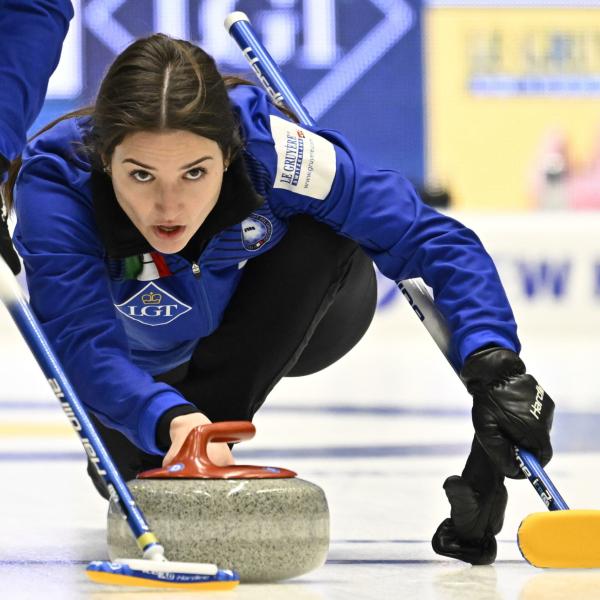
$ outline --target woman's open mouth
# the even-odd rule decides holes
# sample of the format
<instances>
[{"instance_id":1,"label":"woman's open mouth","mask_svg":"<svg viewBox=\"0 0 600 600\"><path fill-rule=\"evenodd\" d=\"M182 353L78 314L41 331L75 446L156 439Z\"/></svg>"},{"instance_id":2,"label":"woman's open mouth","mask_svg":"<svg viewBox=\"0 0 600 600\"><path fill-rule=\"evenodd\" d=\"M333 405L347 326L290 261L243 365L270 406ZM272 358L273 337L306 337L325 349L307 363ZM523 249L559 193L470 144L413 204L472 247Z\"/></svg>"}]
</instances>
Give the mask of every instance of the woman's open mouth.
<instances>
[{"instance_id":1,"label":"woman's open mouth","mask_svg":"<svg viewBox=\"0 0 600 600\"><path fill-rule=\"evenodd\" d=\"M174 239L180 236L185 230L185 226L179 225L168 226L166 225L156 225L152 227L152 228L157 237L164 239Z\"/></svg>"}]
</instances>

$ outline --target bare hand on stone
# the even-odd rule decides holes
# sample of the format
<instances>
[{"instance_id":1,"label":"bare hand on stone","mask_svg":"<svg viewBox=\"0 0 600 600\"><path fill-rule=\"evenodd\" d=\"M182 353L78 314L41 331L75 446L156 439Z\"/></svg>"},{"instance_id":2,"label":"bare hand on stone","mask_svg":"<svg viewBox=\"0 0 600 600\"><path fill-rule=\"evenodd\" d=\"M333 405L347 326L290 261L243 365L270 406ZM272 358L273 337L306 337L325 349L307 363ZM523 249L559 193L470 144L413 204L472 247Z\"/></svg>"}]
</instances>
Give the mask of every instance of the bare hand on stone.
<instances>
[{"instance_id":1,"label":"bare hand on stone","mask_svg":"<svg viewBox=\"0 0 600 600\"><path fill-rule=\"evenodd\" d=\"M193 414L182 415L175 418L171 421L170 430L171 445L163 460L163 467L171 463L181 448L189 433L195 428L199 426L212 423L203 413L191 413ZM235 464L235 461L227 443L222 443L210 442L207 449L209 458L216 466L226 466Z\"/></svg>"}]
</instances>

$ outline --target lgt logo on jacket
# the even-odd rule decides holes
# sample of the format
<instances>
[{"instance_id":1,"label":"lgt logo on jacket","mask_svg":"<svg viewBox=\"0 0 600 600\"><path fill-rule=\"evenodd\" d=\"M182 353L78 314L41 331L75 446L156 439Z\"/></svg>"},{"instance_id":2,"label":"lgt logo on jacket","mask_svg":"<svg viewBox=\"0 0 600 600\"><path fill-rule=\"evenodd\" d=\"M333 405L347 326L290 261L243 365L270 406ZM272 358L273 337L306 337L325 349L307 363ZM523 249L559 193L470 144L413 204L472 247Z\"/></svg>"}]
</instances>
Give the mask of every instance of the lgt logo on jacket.
<instances>
[{"instance_id":1,"label":"lgt logo on jacket","mask_svg":"<svg viewBox=\"0 0 600 600\"><path fill-rule=\"evenodd\" d=\"M152 326L166 325L191 310L191 307L176 298L171 294L167 292L153 282L151 282L123 303L115 305L118 311L126 317L139 322L145 325Z\"/></svg>"}]
</instances>

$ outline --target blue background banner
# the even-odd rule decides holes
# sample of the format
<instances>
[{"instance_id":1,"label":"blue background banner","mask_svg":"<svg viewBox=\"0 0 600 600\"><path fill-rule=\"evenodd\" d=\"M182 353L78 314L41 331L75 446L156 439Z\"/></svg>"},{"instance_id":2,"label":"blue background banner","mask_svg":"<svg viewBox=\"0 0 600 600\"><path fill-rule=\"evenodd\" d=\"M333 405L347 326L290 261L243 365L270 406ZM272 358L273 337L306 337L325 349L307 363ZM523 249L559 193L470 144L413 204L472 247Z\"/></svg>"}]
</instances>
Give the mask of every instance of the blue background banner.
<instances>
[{"instance_id":1,"label":"blue background banner","mask_svg":"<svg viewBox=\"0 0 600 600\"><path fill-rule=\"evenodd\" d=\"M58 71L52 79L46 104L32 131L65 112L90 103L93 99L100 79L117 54L136 38L160 31L198 43L215 57L223 72L247 74L251 73L238 48L229 38L223 26L224 17L231 11L240 10L248 14L259 35L313 115L321 125L340 130L348 137L365 160L376 166L397 169L417 183L424 179L423 135L423 110L420 3L416 0L192 0L78 0L74 2L76 13Z\"/></svg>"}]
</instances>

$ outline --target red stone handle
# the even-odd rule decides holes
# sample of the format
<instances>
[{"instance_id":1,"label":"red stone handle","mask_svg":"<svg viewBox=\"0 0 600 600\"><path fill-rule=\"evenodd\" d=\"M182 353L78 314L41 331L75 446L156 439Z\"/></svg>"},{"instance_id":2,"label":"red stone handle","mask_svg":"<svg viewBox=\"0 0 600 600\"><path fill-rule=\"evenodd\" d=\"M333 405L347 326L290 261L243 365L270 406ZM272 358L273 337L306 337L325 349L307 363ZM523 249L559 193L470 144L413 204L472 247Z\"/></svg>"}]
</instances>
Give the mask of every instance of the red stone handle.
<instances>
[{"instance_id":1,"label":"red stone handle","mask_svg":"<svg viewBox=\"0 0 600 600\"><path fill-rule=\"evenodd\" d=\"M227 422L219 422L202 425L198 427L200 433L201 443L205 449L209 442L213 442L236 443L254 438L256 431L255 427L251 421L229 421Z\"/></svg>"},{"instance_id":2,"label":"red stone handle","mask_svg":"<svg viewBox=\"0 0 600 600\"><path fill-rule=\"evenodd\" d=\"M275 467L265 467L245 465L233 465L222 467L213 464L208 457L207 447L210 442L223 443L235 443L254 438L255 430L253 423L246 421L232 421L207 424L194 428L188 435L180 450L171 463L165 467L151 470L138 474L138 478L142 479L153 478L177 478L192 479L196 478L211 479L245 479L288 478L297 476L295 472Z\"/></svg>"}]
</instances>

